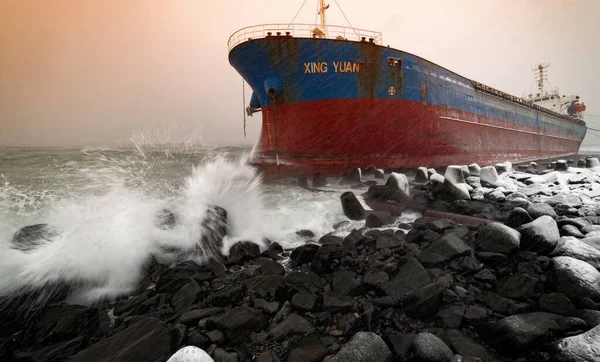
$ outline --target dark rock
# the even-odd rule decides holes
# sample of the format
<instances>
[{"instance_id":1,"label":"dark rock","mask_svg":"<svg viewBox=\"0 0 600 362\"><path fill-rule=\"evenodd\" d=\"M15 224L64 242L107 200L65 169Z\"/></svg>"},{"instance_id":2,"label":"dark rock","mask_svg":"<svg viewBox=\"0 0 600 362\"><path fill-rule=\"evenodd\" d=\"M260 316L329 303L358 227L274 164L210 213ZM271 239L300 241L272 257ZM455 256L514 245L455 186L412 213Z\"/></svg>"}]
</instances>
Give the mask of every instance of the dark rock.
<instances>
[{"instance_id":1,"label":"dark rock","mask_svg":"<svg viewBox=\"0 0 600 362\"><path fill-rule=\"evenodd\" d=\"M304 291L300 291L293 296L291 300L291 304L293 309L305 312L306 311L311 311L315 308L316 300L315 296L312 294Z\"/></svg>"},{"instance_id":2,"label":"dark rock","mask_svg":"<svg viewBox=\"0 0 600 362\"><path fill-rule=\"evenodd\" d=\"M347 295L352 294L358 291L361 285L359 281L349 272L345 268L341 267L334 272L332 283L332 289L337 292Z\"/></svg>"},{"instance_id":3,"label":"dark rock","mask_svg":"<svg viewBox=\"0 0 600 362\"><path fill-rule=\"evenodd\" d=\"M374 178L377 179L384 179L385 177L385 173L383 169L377 169L374 174Z\"/></svg>"},{"instance_id":4,"label":"dark rock","mask_svg":"<svg viewBox=\"0 0 600 362\"><path fill-rule=\"evenodd\" d=\"M414 181L416 182L423 183L428 181L429 179L428 173L426 167L419 167L416 172Z\"/></svg>"},{"instance_id":5,"label":"dark rock","mask_svg":"<svg viewBox=\"0 0 600 362\"><path fill-rule=\"evenodd\" d=\"M278 296L284 291L284 277L277 275L265 275L251 278L244 281L244 285L245 284L249 292L255 292L262 296L269 295L273 297Z\"/></svg>"},{"instance_id":6,"label":"dark rock","mask_svg":"<svg viewBox=\"0 0 600 362\"><path fill-rule=\"evenodd\" d=\"M171 303L176 311L186 311L199 299L199 295L201 290L198 284L194 279L190 279L190 281L180 288L180 289L173 297Z\"/></svg>"},{"instance_id":7,"label":"dark rock","mask_svg":"<svg viewBox=\"0 0 600 362\"><path fill-rule=\"evenodd\" d=\"M235 344L239 343L249 336L251 332L259 332L268 326L269 322L266 316L258 309L246 307L237 307L228 311L218 319L209 321L218 329L224 332L229 342Z\"/></svg>"},{"instance_id":8,"label":"dark rock","mask_svg":"<svg viewBox=\"0 0 600 362\"><path fill-rule=\"evenodd\" d=\"M86 345L86 338L82 336L73 339L46 346L40 349L36 348L28 348L15 351L11 360L18 361L33 361L37 362L48 361L64 361L78 352ZM7 355L5 361L8 361L10 357Z\"/></svg>"},{"instance_id":9,"label":"dark rock","mask_svg":"<svg viewBox=\"0 0 600 362\"><path fill-rule=\"evenodd\" d=\"M533 298L539 295L543 292L543 283L538 279L525 274L515 274L504 277L497 281L496 286L496 293L501 296L513 299L524 299Z\"/></svg>"},{"instance_id":10,"label":"dark rock","mask_svg":"<svg viewBox=\"0 0 600 362\"><path fill-rule=\"evenodd\" d=\"M437 316L441 319L446 327L451 328L455 328L459 327L462 321L463 317L465 313L465 307L458 305L454 305L442 309L438 312Z\"/></svg>"},{"instance_id":11,"label":"dark rock","mask_svg":"<svg viewBox=\"0 0 600 362\"><path fill-rule=\"evenodd\" d=\"M527 206L526 210L531 216L534 220L542 216L549 216L553 218L557 218L557 215L553 208L549 204L545 203L532 203Z\"/></svg>"},{"instance_id":12,"label":"dark rock","mask_svg":"<svg viewBox=\"0 0 600 362\"><path fill-rule=\"evenodd\" d=\"M47 224L37 224L23 227L16 231L11 241L11 248L16 250L27 251L32 250L40 246L53 241L59 234L57 229Z\"/></svg>"},{"instance_id":13,"label":"dark rock","mask_svg":"<svg viewBox=\"0 0 600 362\"><path fill-rule=\"evenodd\" d=\"M299 266L299 265L311 263L314 259L316 255L320 245L314 244L305 244L294 249L290 255L290 259L293 266Z\"/></svg>"},{"instance_id":14,"label":"dark rock","mask_svg":"<svg viewBox=\"0 0 600 362\"><path fill-rule=\"evenodd\" d=\"M343 193L340 197L344 214L351 220L360 220L365 219L366 215L365 209L360 202L352 192L348 191Z\"/></svg>"},{"instance_id":15,"label":"dark rock","mask_svg":"<svg viewBox=\"0 0 600 362\"><path fill-rule=\"evenodd\" d=\"M335 328L343 334L341 335L347 336L352 334L358 331L360 327L360 319L353 313L346 313L339 317L336 321Z\"/></svg>"},{"instance_id":16,"label":"dark rock","mask_svg":"<svg viewBox=\"0 0 600 362\"><path fill-rule=\"evenodd\" d=\"M506 255L498 253L482 252L478 252L476 255L477 258L485 263L496 264L505 262L509 259Z\"/></svg>"},{"instance_id":17,"label":"dark rock","mask_svg":"<svg viewBox=\"0 0 600 362\"><path fill-rule=\"evenodd\" d=\"M260 298L255 298L254 301L254 307L260 309L261 309L266 313L270 315L272 315L276 313L279 309L279 302L277 301L268 302L264 299Z\"/></svg>"},{"instance_id":18,"label":"dark rock","mask_svg":"<svg viewBox=\"0 0 600 362\"><path fill-rule=\"evenodd\" d=\"M378 288L379 286L383 285L388 282L389 282L389 276L386 272L382 271L375 271L373 272L366 272L363 278L363 283L368 287L372 289L374 288Z\"/></svg>"},{"instance_id":19,"label":"dark rock","mask_svg":"<svg viewBox=\"0 0 600 362\"><path fill-rule=\"evenodd\" d=\"M259 268L257 269L260 274L263 275L283 275L285 274L285 270L283 266L279 263L275 261L269 260L261 264Z\"/></svg>"},{"instance_id":20,"label":"dark rock","mask_svg":"<svg viewBox=\"0 0 600 362\"><path fill-rule=\"evenodd\" d=\"M541 312L537 312L508 316L496 322L487 323L482 330L482 335L487 342L507 354L512 354L519 353L525 349L535 344L543 342L549 337L551 333L559 335L566 332L579 330L586 327L585 322L579 319L570 317L564 317L556 314Z\"/></svg>"},{"instance_id":21,"label":"dark rock","mask_svg":"<svg viewBox=\"0 0 600 362\"><path fill-rule=\"evenodd\" d=\"M471 249L459 238L453 234L445 234L426 248L422 250L418 258L421 263L431 264L442 263L458 257L468 255L471 253Z\"/></svg>"},{"instance_id":22,"label":"dark rock","mask_svg":"<svg viewBox=\"0 0 600 362\"><path fill-rule=\"evenodd\" d=\"M196 325L199 320L208 317L224 312L223 308L205 308L199 309L191 310L182 314L179 319L179 322L185 325L190 326Z\"/></svg>"},{"instance_id":23,"label":"dark rock","mask_svg":"<svg viewBox=\"0 0 600 362\"><path fill-rule=\"evenodd\" d=\"M406 315L412 318L426 320L434 317L437 313L440 307L443 294L446 287L443 282L434 282L414 290L407 295L403 303Z\"/></svg>"},{"instance_id":24,"label":"dark rock","mask_svg":"<svg viewBox=\"0 0 600 362\"><path fill-rule=\"evenodd\" d=\"M238 354L235 352L229 352L221 348L217 348L214 352L214 362L238 362Z\"/></svg>"},{"instance_id":25,"label":"dark rock","mask_svg":"<svg viewBox=\"0 0 600 362\"><path fill-rule=\"evenodd\" d=\"M571 298L578 297L587 297L593 300L600 301L600 272L588 263L566 256L561 256L552 258L548 282L550 286L554 287L557 292L565 294Z\"/></svg>"},{"instance_id":26,"label":"dark rock","mask_svg":"<svg viewBox=\"0 0 600 362\"><path fill-rule=\"evenodd\" d=\"M550 293L542 296L539 300L539 305L542 310L557 314L567 315L576 309L574 304L562 293Z\"/></svg>"},{"instance_id":27,"label":"dark rock","mask_svg":"<svg viewBox=\"0 0 600 362\"><path fill-rule=\"evenodd\" d=\"M43 311L27 324L24 332L23 341L28 345L39 344L51 344L65 341L77 337L88 335L90 336L95 334L99 327L99 313L97 308L88 307L76 305L64 305L60 305L47 307Z\"/></svg>"},{"instance_id":28,"label":"dark rock","mask_svg":"<svg viewBox=\"0 0 600 362\"><path fill-rule=\"evenodd\" d=\"M224 208L214 205L208 205L205 216L201 223L202 230L201 245L202 247L200 251L209 255L210 257L220 259L221 254L220 250L222 246L222 241L227 233L227 212Z\"/></svg>"},{"instance_id":29,"label":"dark rock","mask_svg":"<svg viewBox=\"0 0 600 362\"><path fill-rule=\"evenodd\" d=\"M366 219L365 226L369 228L378 228L384 225L389 224L393 220L390 213L384 212L371 212L367 217Z\"/></svg>"},{"instance_id":30,"label":"dark rock","mask_svg":"<svg viewBox=\"0 0 600 362\"><path fill-rule=\"evenodd\" d=\"M463 356L463 361L466 362L470 360L466 358L478 358L476 359L470 359L474 362L478 361L493 362L497 360L491 356L493 355L482 345L474 340L463 332L455 329L450 330L447 330L442 339L451 346L454 351Z\"/></svg>"},{"instance_id":31,"label":"dark rock","mask_svg":"<svg viewBox=\"0 0 600 362\"><path fill-rule=\"evenodd\" d=\"M583 218L567 218L563 219L557 220L557 224L560 228L561 227L565 225L572 225L580 229L584 227L592 224L590 221Z\"/></svg>"},{"instance_id":32,"label":"dark rock","mask_svg":"<svg viewBox=\"0 0 600 362\"><path fill-rule=\"evenodd\" d=\"M408 179L405 174L400 173L392 172L388 178L388 179L385 185L404 192L407 196L409 193L409 184Z\"/></svg>"},{"instance_id":33,"label":"dark rock","mask_svg":"<svg viewBox=\"0 0 600 362\"><path fill-rule=\"evenodd\" d=\"M235 284L231 286L228 286L217 292L208 297L207 302L211 305L219 307L224 307L230 305L236 305L240 304L245 295L246 287L244 284Z\"/></svg>"},{"instance_id":34,"label":"dark rock","mask_svg":"<svg viewBox=\"0 0 600 362\"><path fill-rule=\"evenodd\" d=\"M291 336L301 334L299 335L311 333L314 331L314 327L305 319L298 315L293 313L289 315L285 319L274 327L269 331L269 335L272 339L276 341L280 341L286 339Z\"/></svg>"},{"instance_id":35,"label":"dark rock","mask_svg":"<svg viewBox=\"0 0 600 362\"><path fill-rule=\"evenodd\" d=\"M235 244L231 247L227 263L230 264L241 264L247 261L252 260L256 258L261 254L259 246L257 244L247 241L243 241Z\"/></svg>"},{"instance_id":36,"label":"dark rock","mask_svg":"<svg viewBox=\"0 0 600 362\"><path fill-rule=\"evenodd\" d=\"M511 212L508 217L506 221L506 225L510 227L515 228L527 223L533 221L533 219L528 212L524 209L520 207L515 207Z\"/></svg>"},{"instance_id":37,"label":"dark rock","mask_svg":"<svg viewBox=\"0 0 600 362\"><path fill-rule=\"evenodd\" d=\"M304 238L310 238L315 237L315 235L313 231L305 229L304 229L296 232L296 236L297 235Z\"/></svg>"},{"instance_id":38,"label":"dark rock","mask_svg":"<svg viewBox=\"0 0 600 362\"><path fill-rule=\"evenodd\" d=\"M549 254L552 256L567 256L584 261L591 265L597 269L600 269L600 250L586 244L580 240L573 237L561 237L554 250Z\"/></svg>"},{"instance_id":39,"label":"dark rock","mask_svg":"<svg viewBox=\"0 0 600 362\"><path fill-rule=\"evenodd\" d=\"M205 349L211 345L211 340L204 334L197 331L191 331L187 338L187 344L190 345L195 346L202 349Z\"/></svg>"},{"instance_id":40,"label":"dark rock","mask_svg":"<svg viewBox=\"0 0 600 362\"><path fill-rule=\"evenodd\" d=\"M177 324L169 326L171 338L171 346L175 348L177 348L183 344L183 342L187 336L187 327L184 325L180 323Z\"/></svg>"},{"instance_id":41,"label":"dark rock","mask_svg":"<svg viewBox=\"0 0 600 362\"><path fill-rule=\"evenodd\" d=\"M324 292L323 295L323 308L327 310L343 312L348 311L352 308L353 304L353 299L345 295L339 293L333 292Z\"/></svg>"},{"instance_id":42,"label":"dark rock","mask_svg":"<svg viewBox=\"0 0 600 362\"><path fill-rule=\"evenodd\" d=\"M289 362L322 362L325 357L330 354L328 349L323 342L321 336L317 335L311 335L301 339L293 345L291 346L287 360Z\"/></svg>"},{"instance_id":43,"label":"dark rock","mask_svg":"<svg viewBox=\"0 0 600 362\"><path fill-rule=\"evenodd\" d=\"M521 234L521 249L536 252L549 252L554 249L560 238L559 230L555 221L550 216L544 215L529 223L523 225L517 229Z\"/></svg>"},{"instance_id":44,"label":"dark rock","mask_svg":"<svg viewBox=\"0 0 600 362\"><path fill-rule=\"evenodd\" d=\"M572 225L563 225L560 229L560 235L563 236L570 236L578 238L583 238L585 237L583 233L576 227Z\"/></svg>"},{"instance_id":45,"label":"dark rock","mask_svg":"<svg viewBox=\"0 0 600 362\"><path fill-rule=\"evenodd\" d=\"M325 174L319 173L318 172L313 175L313 179L312 186L315 188L323 187L327 186L328 183L327 178Z\"/></svg>"},{"instance_id":46,"label":"dark rock","mask_svg":"<svg viewBox=\"0 0 600 362\"><path fill-rule=\"evenodd\" d=\"M517 302L511 299L502 297L494 293L487 291L482 291L477 297L477 299L484 303L487 307L498 313L509 315L523 313L528 311L532 308L528 304L522 303Z\"/></svg>"},{"instance_id":47,"label":"dark rock","mask_svg":"<svg viewBox=\"0 0 600 362\"><path fill-rule=\"evenodd\" d=\"M474 278L480 281L485 282L493 282L497 280L496 276L488 269L482 269L481 271L474 275Z\"/></svg>"},{"instance_id":48,"label":"dark rock","mask_svg":"<svg viewBox=\"0 0 600 362\"><path fill-rule=\"evenodd\" d=\"M478 306L469 306L466 310L465 314L464 315L464 320L468 323L472 325L478 325L488 316L488 312L485 308Z\"/></svg>"},{"instance_id":49,"label":"dark rock","mask_svg":"<svg viewBox=\"0 0 600 362\"><path fill-rule=\"evenodd\" d=\"M356 168L352 170L352 171L344 173L341 181L340 184L357 184L362 182L361 179L361 170L360 168Z\"/></svg>"},{"instance_id":50,"label":"dark rock","mask_svg":"<svg viewBox=\"0 0 600 362\"><path fill-rule=\"evenodd\" d=\"M417 260L412 258L406 258L404 264L401 266L393 280L382 285L382 288L388 296L393 296L398 299L403 299L410 292L416 288L422 287L430 283L431 280L427 272Z\"/></svg>"},{"instance_id":51,"label":"dark rock","mask_svg":"<svg viewBox=\"0 0 600 362\"><path fill-rule=\"evenodd\" d=\"M596 310L588 309L577 309L568 314L569 316L581 319L585 321L588 326L592 328L600 325L600 311Z\"/></svg>"},{"instance_id":52,"label":"dark rock","mask_svg":"<svg viewBox=\"0 0 600 362\"><path fill-rule=\"evenodd\" d=\"M341 245L341 244L344 239L345 238L339 237L341 236L327 235L323 235L319 240L319 244L334 244Z\"/></svg>"},{"instance_id":53,"label":"dark rock","mask_svg":"<svg viewBox=\"0 0 600 362\"><path fill-rule=\"evenodd\" d=\"M544 202L552 206L556 206L560 204L572 207L578 208L582 206L582 202L579 196L571 194L564 193L558 194L550 197Z\"/></svg>"},{"instance_id":54,"label":"dark rock","mask_svg":"<svg viewBox=\"0 0 600 362\"><path fill-rule=\"evenodd\" d=\"M454 354L450 348L440 339L436 336L430 333L418 333L412 340L404 357L403 361L410 362L450 362L454 361Z\"/></svg>"},{"instance_id":55,"label":"dark rock","mask_svg":"<svg viewBox=\"0 0 600 362\"><path fill-rule=\"evenodd\" d=\"M511 253L519 249L520 245L520 233L508 226L495 222L483 224L479 229L476 241L477 248L482 251L507 254Z\"/></svg>"},{"instance_id":56,"label":"dark rock","mask_svg":"<svg viewBox=\"0 0 600 362\"><path fill-rule=\"evenodd\" d=\"M169 331L165 323L155 318L144 318L130 327L112 336L102 340L82 351L69 360L75 362L80 361L84 362L93 361L97 362L128 361L142 361L147 362L151 361L164 362L169 357L170 351L170 336Z\"/></svg>"},{"instance_id":57,"label":"dark rock","mask_svg":"<svg viewBox=\"0 0 600 362\"><path fill-rule=\"evenodd\" d=\"M206 333L206 336L210 339L212 343L219 344L220 344L224 341L225 337L223 333L217 330L213 330Z\"/></svg>"},{"instance_id":58,"label":"dark rock","mask_svg":"<svg viewBox=\"0 0 600 362\"><path fill-rule=\"evenodd\" d=\"M410 201L410 197L403 191L394 187L385 185L374 185L369 188L365 196L370 199L381 200L387 201L388 200L394 201L400 203L405 203Z\"/></svg>"},{"instance_id":59,"label":"dark rock","mask_svg":"<svg viewBox=\"0 0 600 362\"><path fill-rule=\"evenodd\" d=\"M554 361L563 362L583 362L600 361L600 349L597 342L600 340L600 326L596 326L596 327L582 334L561 339L552 344L551 353Z\"/></svg>"},{"instance_id":60,"label":"dark rock","mask_svg":"<svg viewBox=\"0 0 600 362\"><path fill-rule=\"evenodd\" d=\"M297 290L305 290L312 293L315 293L322 290L323 287L326 283L326 281L310 270L309 272L291 272L286 274L285 281L286 285L289 285Z\"/></svg>"},{"instance_id":61,"label":"dark rock","mask_svg":"<svg viewBox=\"0 0 600 362\"><path fill-rule=\"evenodd\" d=\"M355 334L340 350L333 358L329 359L329 362L346 362L350 361L355 362L389 362L392 358L392 353L386 344L377 334L370 332L364 332L362 331Z\"/></svg>"}]
</instances>

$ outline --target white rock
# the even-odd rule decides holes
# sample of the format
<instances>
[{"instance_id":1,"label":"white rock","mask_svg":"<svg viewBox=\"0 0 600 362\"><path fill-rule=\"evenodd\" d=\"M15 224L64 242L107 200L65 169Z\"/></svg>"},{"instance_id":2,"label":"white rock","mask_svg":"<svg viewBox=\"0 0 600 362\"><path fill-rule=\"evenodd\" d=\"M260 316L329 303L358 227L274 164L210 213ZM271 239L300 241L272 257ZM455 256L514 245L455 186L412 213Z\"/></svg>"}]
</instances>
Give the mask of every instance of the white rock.
<instances>
[{"instance_id":1,"label":"white rock","mask_svg":"<svg viewBox=\"0 0 600 362\"><path fill-rule=\"evenodd\" d=\"M180 349L167 360L167 362L215 362L206 352L199 348L194 346L187 346Z\"/></svg>"}]
</instances>

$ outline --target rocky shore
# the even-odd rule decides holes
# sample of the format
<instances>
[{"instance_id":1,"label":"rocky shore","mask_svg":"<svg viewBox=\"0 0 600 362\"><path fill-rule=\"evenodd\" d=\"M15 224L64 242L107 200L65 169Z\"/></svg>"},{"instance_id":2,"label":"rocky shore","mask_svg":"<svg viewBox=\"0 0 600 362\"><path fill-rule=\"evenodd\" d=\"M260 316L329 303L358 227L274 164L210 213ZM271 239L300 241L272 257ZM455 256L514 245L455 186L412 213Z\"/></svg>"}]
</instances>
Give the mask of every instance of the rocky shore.
<instances>
[{"instance_id":1,"label":"rocky shore","mask_svg":"<svg viewBox=\"0 0 600 362\"><path fill-rule=\"evenodd\" d=\"M558 160L540 172L537 163L514 168L509 162L492 166L449 166L443 175L432 169L419 168L412 182L402 173L383 174L382 170L368 169L347 174L342 181L356 191L341 194L342 209L350 220L364 220L365 226L342 236L332 232L317 239L311 230L298 230L307 243L288 251L274 240L263 250L248 241L234 245L228 257L221 257L203 266L186 260L169 266L151 260L137 290L130 296L89 306L65 304L62 289L54 285L18 298L3 298L0 320L0 361L199 361L238 362L436 361L563 361L567 362L600 361L600 160L590 158L576 162ZM411 224L397 225L397 217L407 209L418 210L424 215ZM26 250L37 245L23 228L15 237L16 247ZM219 220L226 220L226 211L217 209ZM205 240L213 251L219 240ZM217 225L218 234L222 238L226 230ZM317 187L328 182L319 175ZM42 306L31 302L45 297ZM167 213L165 224L173 222ZM373 182L383 177L385 184Z\"/></svg>"}]
</instances>

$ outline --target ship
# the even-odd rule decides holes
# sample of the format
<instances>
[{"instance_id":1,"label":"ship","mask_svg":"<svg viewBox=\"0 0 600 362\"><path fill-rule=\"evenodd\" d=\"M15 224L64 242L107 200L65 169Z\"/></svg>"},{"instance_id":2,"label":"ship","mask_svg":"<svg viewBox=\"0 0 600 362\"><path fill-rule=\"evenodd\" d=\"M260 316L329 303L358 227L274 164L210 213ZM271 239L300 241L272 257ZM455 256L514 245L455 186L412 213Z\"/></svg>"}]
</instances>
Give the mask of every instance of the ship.
<instances>
[{"instance_id":1,"label":"ship","mask_svg":"<svg viewBox=\"0 0 600 362\"><path fill-rule=\"evenodd\" d=\"M482 166L506 161L521 162L569 156L577 153L587 130L583 117L586 106L577 95L561 96L558 89L546 89L548 64L533 66L537 90L518 97L465 77L414 54L385 45L380 32L326 24L326 0L318 0L320 24L266 24L242 28L228 39L228 55L230 63L253 91L244 115L262 114L260 135L249 157L249 162L270 178L287 177L310 177L316 174L339 175L356 168L379 168L385 170L400 170L422 166L431 167L477 163Z\"/></svg>"}]
</instances>

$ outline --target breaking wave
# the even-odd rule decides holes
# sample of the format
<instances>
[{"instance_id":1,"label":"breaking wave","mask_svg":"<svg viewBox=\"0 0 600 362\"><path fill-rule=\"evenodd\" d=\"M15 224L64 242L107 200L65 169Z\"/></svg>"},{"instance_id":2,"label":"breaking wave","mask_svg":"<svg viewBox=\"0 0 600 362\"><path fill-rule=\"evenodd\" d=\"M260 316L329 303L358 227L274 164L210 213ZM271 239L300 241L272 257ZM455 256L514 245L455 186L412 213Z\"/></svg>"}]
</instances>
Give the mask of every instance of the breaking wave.
<instances>
[{"instance_id":1,"label":"breaking wave","mask_svg":"<svg viewBox=\"0 0 600 362\"><path fill-rule=\"evenodd\" d=\"M202 263L208 254L192 254L188 252L202 246L201 241L206 231L202 222L212 204L227 210L227 234L223 240L221 251L226 256L232 244L240 240L249 240L263 246L264 224L263 190L261 180L253 168L245 163L246 156L233 160L220 156L208 157L205 149L195 153L191 149L182 157L181 149L174 150L165 146L158 150L138 143L134 152L125 156L112 150L84 150L85 156L95 158L93 163L68 161L79 181L62 187L60 192L46 188L35 190L13 186L5 177L0 185L0 296L14 296L58 285L72 286L71 302L86 304L128 293L135 287L151 255L165 264L177 260L163 250L173 249ZM19 228L32 224L46 224L53 231L33 242L33 247L15 247L13 236ZM176 221L170 228L161 227L156 218L164 210L171 212ZM187 169L187 175L179 177L183 168Z\"/></svg>"}]
</instances>

